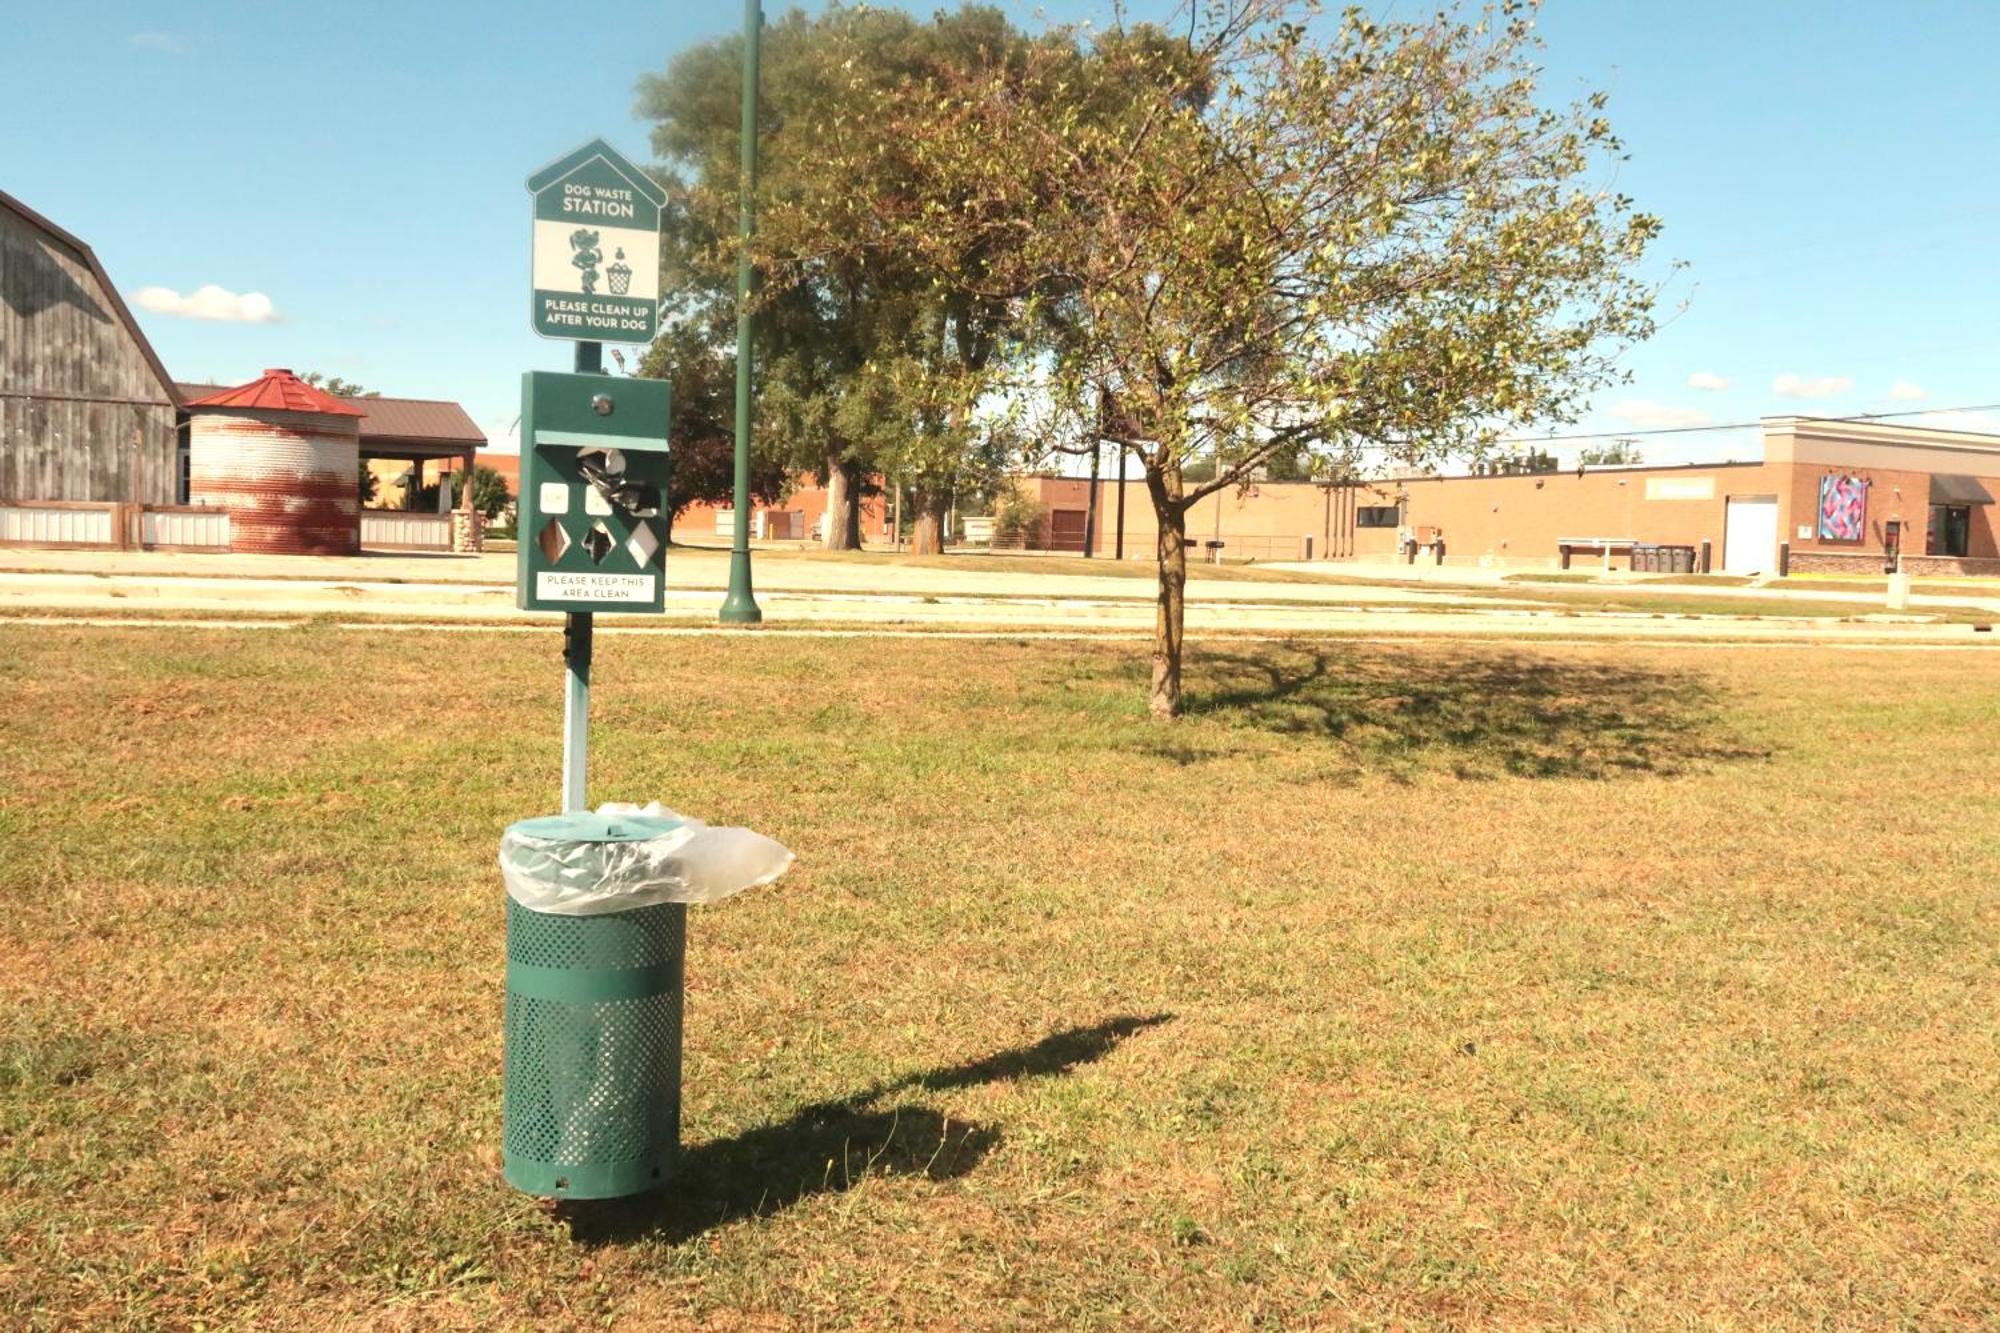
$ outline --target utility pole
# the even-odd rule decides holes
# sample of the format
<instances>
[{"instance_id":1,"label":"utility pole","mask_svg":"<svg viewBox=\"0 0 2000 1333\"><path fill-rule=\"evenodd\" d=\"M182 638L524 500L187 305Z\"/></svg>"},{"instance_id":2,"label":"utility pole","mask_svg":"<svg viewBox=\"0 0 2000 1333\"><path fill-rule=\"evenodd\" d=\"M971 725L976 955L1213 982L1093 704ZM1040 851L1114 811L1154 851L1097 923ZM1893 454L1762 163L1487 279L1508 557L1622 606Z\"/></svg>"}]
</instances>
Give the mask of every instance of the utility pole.
<instances>
[{"instance_id":1,"label":"utility pole","mask_svg":"<svg viewBox=\"0 0 2000 1333\"><path fill-rule=\"evenodd\" d=\"M1115 559L1122 561L1124 557L1126 470L1126 451L1123 441L1116 443L1118 462L1118 486L1115 549Z\"/></svg>"},{"instance_id":2,"label":"utility pole","mask_svg":"<svg viewBox=\"0 0 2000 1333\"><path fill-rule=\"evenodd\" d=\"M1099 488L1102 442L1100 438L1094 444L1089 484L1083 554L1085 558L1093 558L1097 535L1099 502Z\"/></svg>"},{"instance_id":3,"label":"utility pole","mask_svg":"<svg viewBox=\"0 0 2000 1333\"><path fill-rule=\"evenodd\" d=\"M739 233L740 250L737 280L738 319L735 411L734 510L729 588L718 618L725 624L759 624L763 617L752 590L749 532L750 507L751 373L754 274L750 249L753 233L758 144L757 120L759 51L762 21L760 0L745 0L742 86Z\"/></svg>"}]
</instances>

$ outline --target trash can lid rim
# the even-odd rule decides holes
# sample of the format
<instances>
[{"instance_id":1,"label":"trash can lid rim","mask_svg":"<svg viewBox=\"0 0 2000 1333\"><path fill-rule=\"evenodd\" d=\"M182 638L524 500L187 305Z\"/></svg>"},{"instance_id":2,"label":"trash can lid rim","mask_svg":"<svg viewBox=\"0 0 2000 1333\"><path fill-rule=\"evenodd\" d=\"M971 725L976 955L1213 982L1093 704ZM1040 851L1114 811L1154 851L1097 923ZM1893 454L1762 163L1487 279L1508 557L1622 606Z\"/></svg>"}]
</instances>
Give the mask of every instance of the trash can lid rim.
<instances>
[{"instance_id":1,"label":"trash can lid rim","mask_svg":"<svg viewBox=\"0 0 2000 1333\"><path fill-rule=\"evenodd\" d=\"M543 816L519 821L508 827L507 834L538 839L577 842L617 842L642 841L663 836L684 825L685 821L677 818L638 814L609 816L591 812L576 812L567 814Z\"/></svg>"}]
</instances>

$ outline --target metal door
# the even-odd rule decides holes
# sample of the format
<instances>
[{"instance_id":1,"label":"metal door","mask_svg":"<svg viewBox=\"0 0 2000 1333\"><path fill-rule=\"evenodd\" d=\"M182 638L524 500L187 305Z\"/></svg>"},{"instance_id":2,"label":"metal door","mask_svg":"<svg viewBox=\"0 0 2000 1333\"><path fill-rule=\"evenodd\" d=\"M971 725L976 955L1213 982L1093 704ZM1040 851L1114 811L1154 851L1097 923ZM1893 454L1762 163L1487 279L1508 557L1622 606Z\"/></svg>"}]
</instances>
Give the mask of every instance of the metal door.
<instances>
[{"instance_id":1,"label":"metal door","mask_svg":"<svg viewBox=\"0 0 2000 1333\"><path fill-rule=\"evenodd\" d=\"M1724 573L1748 575L1775 571L1777 567L1778 509L1776 496L1748 496L1727 498L1724 543Z\"/></svg>"},{"instance_id":2,"label":"metal door","mask_svg":"<svg viewBox=\"0 0 2000 1333\"><path fill-rule=\"evenodd\" d=\"M1087 511L1082 509L1055 509L1050 512L1050 550L1080 553L1085 549Z\"/></svg>"}]
</instances>

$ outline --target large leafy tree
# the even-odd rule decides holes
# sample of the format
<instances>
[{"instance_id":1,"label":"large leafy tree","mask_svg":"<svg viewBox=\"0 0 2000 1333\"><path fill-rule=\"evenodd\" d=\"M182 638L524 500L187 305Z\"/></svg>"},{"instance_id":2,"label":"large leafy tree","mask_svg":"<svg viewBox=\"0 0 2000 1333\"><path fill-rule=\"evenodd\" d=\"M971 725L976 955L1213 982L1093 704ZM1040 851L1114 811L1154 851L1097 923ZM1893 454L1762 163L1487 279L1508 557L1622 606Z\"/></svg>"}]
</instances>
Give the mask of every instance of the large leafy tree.
<instances>
[{"instance_id":1,"label":"large leafy tree","mask_svg":"<svg viewBox=\"0 0 2000 1333\"><path fill-rule=\"evenodd\" d=\"M971 7L922 21L900 11L834 7L814 17L791 11L769 29L763 42L759 219L759 435L788 466L820 474L830 493L826 545L843 550L860 545L859 500L869 475L878 472L910 485L918 501L918 549L936 545L943 516L961 490L988 482L996 470L997 434L975 411L1022 312L1007 302L971 291L964 279L980 277L992 238L968 236L969 248L956 254L916 247L902 222L914 214L916 177L903 144L874 114L885 99L925 96L924 90L1021 57L1029 45L997 9ZM692 49L640 85L640 111L655 120L654 146L672 169L667 259L687 295L684 314L699 321L733 303L739 143L740 43L734 38Z\"/></svg>"},{"instance_id":2,"label":"large leafy tree","mask_svg":"<svg viewBox=\"0 0 2000 1333\"><path fill-rule=\"evenodd\" d=\"M1196 0L1175 26L1070 32L1013 63L962 69L951 84L882 99L877 114L921 173L914 191L932 202L904 231L940 265L984 245L985 271L967 283L973 294L1028 304L1046 329L1041 366L1057 442L1088 450L1103 436L1139 458L1157 522L1159 584L1151 711L1166 718L1180 713L1186 515L1193 504L1274 462L1334 474L1377 452L1414 463L1483 450L1499 434L1536 421L1571 419L1590 390L1618 378L1615 350L1651 331L1652 290L1633 271L1659 226L1593 174L1621 151L1596 98L1554 109L1539 100L1529 11L1512 4L1468 18L1451 12L1417 22L1379 23L1354 10L1335 20L1296 0Z\"/></svg>"},{"instance_id":3,"label":"large leafy tree","mask_svg":"<svg viewBox=\"0 0 2000 1333\"><path fill-rule=\"evenodd\" d=\"M733 412L734 356L722 347L716 330L685 322L669 327L646 351L636 371L642 377L665 379L672 383L669 435L671 462L664 514L670 541L673 523L689 506L698 502L719 503L733 498L734 458ZM758 504L779 501L785 492L789 476L781 460L767 452L752 455L751 495Z\"/></svg>"}]
</instances>

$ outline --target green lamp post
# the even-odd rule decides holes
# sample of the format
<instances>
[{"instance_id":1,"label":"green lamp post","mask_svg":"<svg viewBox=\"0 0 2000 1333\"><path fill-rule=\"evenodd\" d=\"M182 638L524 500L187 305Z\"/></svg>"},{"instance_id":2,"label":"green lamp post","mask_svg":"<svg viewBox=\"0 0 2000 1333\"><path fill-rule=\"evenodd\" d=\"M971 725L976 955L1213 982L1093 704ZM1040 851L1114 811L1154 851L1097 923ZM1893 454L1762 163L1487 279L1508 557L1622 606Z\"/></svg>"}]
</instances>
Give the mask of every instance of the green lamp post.
<instances>
[{"instance_id":1,"label":"green lamp post","mask_svg":"<svg viewBox=\"0 0 2000 1333\"><path fill-rule=\"evenodd\" d=\"M751 366L753 325L752 300L754 274L749 245L754 231L754 195L756 186L758 71L762 19L760 0L745 0L742 90L739 237L740 251L737 282L738 319L735 411L734 518L728 592L719 614L720 622L732 624L759 624L763 617L752 590L749 538L750 514Z\"/></svg>"}]
</instances>

